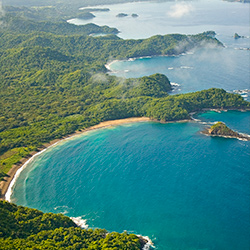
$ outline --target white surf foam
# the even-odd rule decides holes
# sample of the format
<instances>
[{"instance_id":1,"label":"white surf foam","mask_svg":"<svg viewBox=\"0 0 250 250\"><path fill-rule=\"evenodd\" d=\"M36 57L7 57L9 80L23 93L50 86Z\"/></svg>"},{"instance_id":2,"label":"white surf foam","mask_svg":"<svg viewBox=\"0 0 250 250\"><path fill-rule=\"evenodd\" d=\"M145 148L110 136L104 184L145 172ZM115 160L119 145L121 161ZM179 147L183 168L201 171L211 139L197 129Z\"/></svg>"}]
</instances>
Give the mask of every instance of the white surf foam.
<instances>
[{"instance_id":1,"label":"white surf foam","mask_svg":"<svg viewBox=\"0 0 250 250\"><path fill-rule=\"evenodd\" d=\"M151 248L155 248L154 244L153 243L149 237L148 236L136 235L139 237L144 239L147 243L144 245L143 250L150 250Z\"/></svg>"},{"instance_id":2,"label":"white surf foam","mask_svg":"<svg viewBox=\"0 0 250 250\"><path fill-rule=\"evenodd\" d=\"M5 195L5 199L9 202L11 202L11 197L14 185L16 181L20 174L23 170L36 156L41 154L47 150L49 148L47 148L37 153L33 156L19 168L15 174L15 175L11 182Z\"/></svg>"},{"instance_id":3,"label":"white surf foam","mask_svg":"<svg viewBox=\"0 0 250 250\"><path fill-rule=\"evenodd\" d=\"M64 215L68 213L70 212L68 211L73 209L67 206L58 206L53 209L58 213L64 214Z\"/></svg>"},{"instance_id":4,"label":"white surf foam","mask_svg":"<svg viewBox=\"0 0 250 250\"><path fill-rule=\"evenodd\" d=\"M77 225L83 229L87 229L88 227L87 220L82 218L81 216L77 217L70 217L71 220Z\"/></svg>"},{"instance_id":5,"label":"white surf foam","mask_svg":"<svg viewBox=\"0 0 250 250\"><path fill-rule=\"evenodd\" d=\"M112 72L111 65L114 63L118 62L120 60L114 60L109 63L105 64L105 66L108 70Z\"/></svg>"},{"instance_id":6,"label":"white surf foam","mask_svg":"<svg viewBox=\"0 0 250 250\"><path fill-rule=\"evenodd\" d=\"M171 86L177 87L181 85L180 84L172 82L171 83L170 82Z\"/></svg>"},{"instance_id":7,"label":"white surf foam","mask_svg":"<svg viewBox=\"0 0 250 250\"><path fill-rule=\"evenodd\" d=\"M63 141L71 139L71 138L77 136L75 135L65 138L58 141L46 148L38 152L34 155L18 169L9 186L7 191L5 195L5 200L11 202L11 197L15 183L20 174L31 161L37 156L43 153L50 148L53 147L59 143L63 142Z\"/></svg>"}]
</instances>

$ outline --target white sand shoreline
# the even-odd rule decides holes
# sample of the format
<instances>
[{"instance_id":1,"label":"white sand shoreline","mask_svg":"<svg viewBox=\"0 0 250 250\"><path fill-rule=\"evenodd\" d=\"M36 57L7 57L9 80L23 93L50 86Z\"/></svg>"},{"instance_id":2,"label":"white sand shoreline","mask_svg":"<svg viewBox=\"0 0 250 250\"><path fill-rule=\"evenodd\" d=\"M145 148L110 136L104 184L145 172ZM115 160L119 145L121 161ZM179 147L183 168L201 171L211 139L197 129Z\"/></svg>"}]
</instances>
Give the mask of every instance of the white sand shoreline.
<instances>
[{"instance_id":1,"label":"white sand shoreline","mask_svg":"<svg viewBox=\"0 0 250 250\"><path fill-rule=\"evenodd\" d=\"M53 140L52 142L45 144L43 149L41 151L37 152L33 152L29 158L27 159L22 159L23 163L23 164L19 166L15 166L8 172L9 177L8 178L6 182L2 181L2 193L3 199L8 201L11 202L11 197L14 185L15 185L16 181L20 174L31 161L37 156L43 153L48 149L56 145L60 142L70 139L73 137L86 133L86 132L108 127L131 123L140 122L145 122L152 121L150 118L146 117L132 117L134 118L129 118L114 120L102 122L96 125L90 127L81 131L78 131L64 138L56 140ZM16 167L17 168L13 171L14 167Z\"/></svg>"}]
</instances>

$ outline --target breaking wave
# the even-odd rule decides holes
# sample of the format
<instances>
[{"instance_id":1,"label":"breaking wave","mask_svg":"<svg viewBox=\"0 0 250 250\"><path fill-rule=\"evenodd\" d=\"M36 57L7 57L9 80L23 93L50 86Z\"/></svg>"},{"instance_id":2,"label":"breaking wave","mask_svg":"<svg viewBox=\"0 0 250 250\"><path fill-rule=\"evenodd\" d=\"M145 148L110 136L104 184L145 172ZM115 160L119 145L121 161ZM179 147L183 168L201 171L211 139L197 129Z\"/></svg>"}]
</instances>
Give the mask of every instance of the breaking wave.
<instances>
[{"instance_id":1,"label":"breaking wave","mask_svg":"<svg viewBox=\"0 0 250 250\"><path fill-rule=\"evenodd\" d=\"M81 216L77 217L70 217L71 220L77 225L83 229L87 229L89 227L87 223L87 220L82 218Z\"/></svg>"}]
</instances>

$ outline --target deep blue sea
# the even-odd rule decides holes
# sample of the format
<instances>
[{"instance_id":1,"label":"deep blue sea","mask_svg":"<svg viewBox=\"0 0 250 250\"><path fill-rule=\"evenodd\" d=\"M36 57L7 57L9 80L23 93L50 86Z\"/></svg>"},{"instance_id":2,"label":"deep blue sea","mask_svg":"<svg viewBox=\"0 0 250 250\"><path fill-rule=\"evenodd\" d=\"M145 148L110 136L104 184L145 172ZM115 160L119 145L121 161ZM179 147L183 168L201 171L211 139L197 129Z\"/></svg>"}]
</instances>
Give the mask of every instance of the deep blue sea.
<instances>
[{"instance_id":1,"label":"deep blue sea","mask_svg":"<svg viewBox=\"0 0 250 250\"><path fill-rule=\"evenodd\" d=\"M210 137L199 133L207 126L217 121L223 121L231 128L239 132L250 134L250 112L231 111L218 113L213 111L193 115L196 121L185 123L176 123L162 124L154 122L146 122L129 124L93 131L62 141L35 158L22 172L16 182L11 198L14 203L39 209L45 212L63 213L72 217L81 217L90 228L98 227L120 232L127 231L149 237L158 250L250 250L250 142L231 139ZM211 29L217 31L217 36L227 47L223 49L208 48L177 57L156 57L117 62L110 66L116 76L135 77L152 74L156 72L165 73L171 81L179 85L172 93L184 93L214 87L224 88L228 91L250 89L249 69L250 65L250 51L240 49L249 47L249 4L233 3L217 0L203 1L134 3L105 6L112 10L107 13L95 13L96 17L93 21L98 24L114 26L121 30L120 36L126 38L143 38L151 35L177 32L193 34ZM116 19L115 14L120 12L140 14L138 18ZM248 38L234 40L232 35L236 32ZM245 92L244 97L249 98Z\"/></svg>"}]
</instances>

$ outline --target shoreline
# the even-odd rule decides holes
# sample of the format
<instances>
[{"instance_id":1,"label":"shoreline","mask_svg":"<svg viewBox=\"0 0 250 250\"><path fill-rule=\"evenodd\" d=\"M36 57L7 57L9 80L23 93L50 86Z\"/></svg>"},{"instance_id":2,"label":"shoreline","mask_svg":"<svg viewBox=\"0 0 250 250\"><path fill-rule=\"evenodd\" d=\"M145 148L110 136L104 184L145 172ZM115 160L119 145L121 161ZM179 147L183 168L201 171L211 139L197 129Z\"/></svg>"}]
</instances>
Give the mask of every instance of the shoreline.
<instances>
[{"instance_id":1,"label":"shoreline","mask_svg":"<svg viewBox=\"0 0 250 250\"><path fill-rule=\"evenodd\" d=\"M133 57L125 59L115 59L109 62L108 62L104 65L105 67L108 71L109 72L114 73L114 69L113 71L110 66L114 63L119 62L133 61L141 59L151 58L160 57L175 57L182 56L192 53L193 55L193 52L189 51L179 54L167 55L165 55L160 54L160 55L143 56L139 57Z\"/></svg>"},{"instance_id":2,"label":"shoreline","mask_svg":"<svg viewBox=\"0 0 250 250\"><path fill-rule=\"evenodd\" d=\"M236 136L218 135L215 135L211 134L206 131L201 131L200 133L206 136L211 137L218 137L230 139L235 139L243 141L250 141L250 137L247 135L241 137L239 136L240 137Z\"/></svg>"},{"instance_id":3,"label":"shoreline","mask_svg":"<svg viewBox=\"0 0 250 250\"><path fill-rule=\"evenodd\" d=\"M19 161L20 163L15 164L8 172L9 177L5 177L4 180L0 182L0 189L2 192L0 198L0 200L6 200L10 201L10 196L12 192L12 188L14 185L17 178L21 172L29 162L33 160L36 156L42 153L51 147L64 140L66 140L78 135L80 135L86 132L103 128L125 124L131 123L142 122L150 122L148 121L156 122L164 124L171 123L177 123L194 122L196 121L193 117L194 114L199 113L210 111L220 112L234 111L238 111L243 112L250 111L250 109L243 110L241 109L213 109L205 108L195 112L190 113L190 119L186 119L173 121L161 121L152 119L148 117L134 117L114 120L106 121L100 123L92 126L85 129L80 130L73 133L65 136L59 139L56 139L42 145L42 147L37 150L32 152L27 156ZM9 199L6 199L6 195L7 197Z\"/></svg>"},{"instance_id":4,"label":"shoreline","mask_svg":"<svg viewBox=\"0 0 250 250\"><path fill-rule=\"evenodd\" d=\"M38 155L39 155L51 147L54 146L60 142L82 134L86 132L108 127L131 123L139 122L143 122L154 121L147 117L133 117L131 118L119 119L115 120L105 121L98 124L82 130L81 131L77 131L72 134L70 134L59 139L52 140L51 142L43 144L43 146L36 151L31 152L27 157L20 159L20 163L13 165L11 169L8 172L9 177L5 177L4 180L6 181L1 181L0 184L0 188L2 192L1 195L0 199L2 200L6 200L10 202L10 197L12 192L12 188L14 185L17 178L25 167L30 162Z\"/></svg>"}]
</instances>

